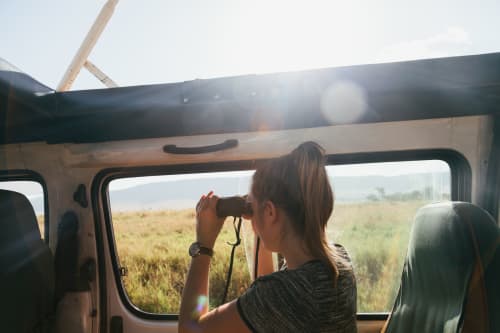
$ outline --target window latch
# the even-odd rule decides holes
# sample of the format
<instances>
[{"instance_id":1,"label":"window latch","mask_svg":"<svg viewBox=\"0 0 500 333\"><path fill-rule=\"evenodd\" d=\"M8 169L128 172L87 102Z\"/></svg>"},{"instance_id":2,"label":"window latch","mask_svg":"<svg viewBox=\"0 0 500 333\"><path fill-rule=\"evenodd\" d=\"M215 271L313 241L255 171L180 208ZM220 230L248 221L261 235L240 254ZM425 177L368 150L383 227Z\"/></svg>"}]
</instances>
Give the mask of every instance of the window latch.
<instances>
[{"instance_id":1,"label":"window latch","mask_svg":"<svg viewBox=\"0 0 500 333\"><path fill-rule=\"evenodd\" d=\"M122 267L119 267L119 273L121 277L124 277L128 275L128 268L124 266L120 266Z\"/></svg>"}]
</instances>

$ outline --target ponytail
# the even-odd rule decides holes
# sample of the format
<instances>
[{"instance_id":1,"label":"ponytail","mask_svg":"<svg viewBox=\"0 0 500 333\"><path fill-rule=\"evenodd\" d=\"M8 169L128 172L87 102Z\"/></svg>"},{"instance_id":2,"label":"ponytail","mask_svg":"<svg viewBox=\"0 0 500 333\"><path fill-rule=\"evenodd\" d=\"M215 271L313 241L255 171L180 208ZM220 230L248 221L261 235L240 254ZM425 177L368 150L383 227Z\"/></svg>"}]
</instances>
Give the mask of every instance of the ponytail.
<instances>
[{"instance_id":1,"label":"ponytail","mask_svg":"<svg viewBox=\"0 0 500 333\"><path fill-rule=\"evenodd\" d=\"M313 142L304 142L289 154L272 160L258 168L253 177L252 191L258 201L262 202L269 200L284 210L290 221L295 232L303 237L305 249L312 257L320 259L329 267L336 280L339 274L338 263L340 259L329 245L326 236L326 225L333 210L334 196L326 172L324 151L321 146Z\"/></svg>"},{"instance_id":2,"label":"ponytail","mask_svg":"<svg viewBox=\"0 0 500 333\"><path fill-rule=\"evenodd\" d=\"M326 226L329 218L333 210L334 198L325 167L325 160L323 148L314 142L305 142L297 147L290 155L297 169L304 210L304 239L306 248L312 256L320 259L328 265L336 278L338 275L338 269L334 258L326 237Z\"/></svg>"}]
</instances>

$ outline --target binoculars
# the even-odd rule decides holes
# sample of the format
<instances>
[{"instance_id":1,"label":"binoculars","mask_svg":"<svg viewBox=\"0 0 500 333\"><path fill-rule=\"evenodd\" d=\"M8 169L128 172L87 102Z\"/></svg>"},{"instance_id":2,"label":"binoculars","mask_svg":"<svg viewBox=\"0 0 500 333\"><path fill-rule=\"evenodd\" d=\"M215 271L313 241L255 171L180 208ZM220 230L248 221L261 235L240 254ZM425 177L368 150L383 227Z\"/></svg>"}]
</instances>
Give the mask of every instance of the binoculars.
<instances>
[{"instance_id":1,"label":"binoculars","mask_svg":"<svg viewBox=\"0 0 500 333\"><path fill-rule=\"evenodd\" d=\"M251 216L253 213L251 205L246 199L245 197L239 196L234 196L228 197L219 198L216 205L216 213L218 217L226 217L228 216L241 217L242 215Z\"/></svg>"}]
</instances>

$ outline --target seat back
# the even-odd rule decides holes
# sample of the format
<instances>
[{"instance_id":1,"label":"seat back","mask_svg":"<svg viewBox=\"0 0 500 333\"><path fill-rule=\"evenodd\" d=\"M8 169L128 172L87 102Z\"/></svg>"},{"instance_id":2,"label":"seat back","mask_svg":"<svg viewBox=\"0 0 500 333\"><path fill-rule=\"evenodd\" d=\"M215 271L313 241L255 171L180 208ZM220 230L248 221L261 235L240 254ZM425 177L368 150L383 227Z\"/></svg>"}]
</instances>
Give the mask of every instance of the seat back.
<instances>
[{"instance_id":1,"label":"seat back","mask_svg":"<svg viewBox=\"0 0 500 333\"><path fill-rule=\"evenodd\" d=\"M0 190L0 266L1 272L0 276L1 300L0 312L2 316L1 330L7 332L44 332L50 329L50 324L48 319L54 310L54 265L52 253L47 245L43 242L33 208L25 196L16 192L4 190Z\"/></svg>"},{"instance_id":2,"label":"seat back","mask_svg":"<svg viewBox=\"0 0 500 333\"><path fill-rule=\"evenodd\" d=\"M418 210L412 229L400 287L393 310L385 327L385 332L478 332L499 332L498 319L500 297L498 284L500 280L498 246L500 238L500 230L491 216L483 210L473 204L461 202L449 202L428 205Z\"/></svg>"}]
</instances>

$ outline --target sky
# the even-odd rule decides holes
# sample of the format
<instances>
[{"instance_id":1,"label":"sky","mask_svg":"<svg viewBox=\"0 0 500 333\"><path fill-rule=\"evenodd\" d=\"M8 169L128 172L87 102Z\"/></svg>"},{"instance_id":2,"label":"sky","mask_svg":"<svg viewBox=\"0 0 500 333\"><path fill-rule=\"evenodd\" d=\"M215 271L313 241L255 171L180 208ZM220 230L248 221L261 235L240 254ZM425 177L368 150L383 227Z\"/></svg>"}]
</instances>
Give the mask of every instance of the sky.
<instances>
[{"instance_id":1,"label":"sky","mask_svg":"<svg viewBox=\"0 0 500 333\"><path fill-rule=\"evenodd\" d=\"M375 1L361 1L311 0L307 1L257 0L250 1L230 0L152 0L142 1L122 0L117 3L114 14L88 58L120 86L175 82L196 79L308 69L415 59L496 52L500 51L500 21L500 0L465 1L460 0L430 1L379 0ZM106 0L17 0L0 2L0 20L4 28L0 33L0 57L52 88L56 87ZM72 89L96 89L105 87L83 68Z\"/></svg>"}]
</instances>

